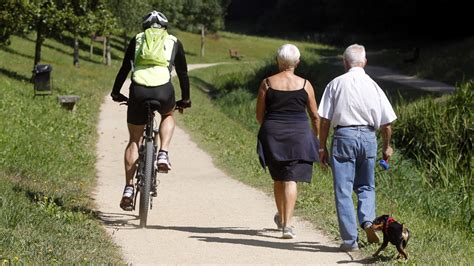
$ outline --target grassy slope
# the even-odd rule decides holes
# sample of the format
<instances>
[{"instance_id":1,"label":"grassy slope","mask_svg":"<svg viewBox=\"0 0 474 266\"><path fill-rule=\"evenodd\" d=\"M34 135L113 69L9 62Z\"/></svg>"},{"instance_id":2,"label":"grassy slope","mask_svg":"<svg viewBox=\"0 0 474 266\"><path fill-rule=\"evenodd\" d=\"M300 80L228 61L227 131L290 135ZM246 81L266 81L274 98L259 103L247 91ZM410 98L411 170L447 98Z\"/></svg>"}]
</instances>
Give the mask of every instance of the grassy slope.
<instances>
[{"instance_id":1,"label":"grassy slope","mask_svg":"<svg viewBox=\"0 0 474 266\"><path fill-rule=\"evenodd\" d=\"M72 67L72 48L59 42L48 39L43 45L42 63L52 64L53 95L33 98L33 85L28 82L31 75L34 53L34 36L13 37L11 46L0 48L0 143L0 196L0 261L11 262L48 264L52 262L67 263L75 263L91 261L98 263L116 263L121 261L119 252L90 210L92 203L90 194L95 184L95 145L97 137L96 128L99 107L105 93L109 91L119 62L114 62L114 67L107 67L101 64L99 56L89 59L87 48L81 51L80 69ZM74 113L61 108L57 101L57 95L78 94L81 98Z\"/></svg>"},{"instance_id":2,"label":"grassy slope","mask_svg":"<svg viewBox=\"0 0 474 266\"><path fill-rule=\"evenodd\" d=\"M274 56L276 47L292 41L287 40L275 39L241 35L225 32L206 38L205 43L205 58L200 57L200 35L183 32L175 32L183 43L187 56L188 63L226 62L237 62L229 57L229 49L236 49L245 57L240 61L259 61L263 59L267 59ZM334 48L324 45L318 45L300 42L292 42L300 48L302 53L315 51L323 54L333 52Z\"/></svg>"}]
</instances>

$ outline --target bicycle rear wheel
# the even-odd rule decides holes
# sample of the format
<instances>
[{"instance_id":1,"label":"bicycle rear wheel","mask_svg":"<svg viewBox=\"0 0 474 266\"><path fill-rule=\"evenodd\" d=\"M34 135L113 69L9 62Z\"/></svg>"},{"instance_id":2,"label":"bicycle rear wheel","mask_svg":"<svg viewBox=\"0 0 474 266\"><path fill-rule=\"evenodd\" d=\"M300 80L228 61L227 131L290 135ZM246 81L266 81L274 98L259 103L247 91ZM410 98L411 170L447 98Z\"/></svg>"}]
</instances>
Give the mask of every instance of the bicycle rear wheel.
<instances>
[{"instance_id":1,"label":"bicycle rear wheel","mask_svg":"<svg viewBox=\"0 0 474 266\"><path fill-rule=\"evenodd\" d=\"M150 203L151 185L153 170L153 166L154 146L153 142L151 141L146 141L145 146L145 165L144 174L141 181L140 198L139 210L140 224L141 228L145 227L147 223L148 212Z\"/></svg>"}]
</instances>

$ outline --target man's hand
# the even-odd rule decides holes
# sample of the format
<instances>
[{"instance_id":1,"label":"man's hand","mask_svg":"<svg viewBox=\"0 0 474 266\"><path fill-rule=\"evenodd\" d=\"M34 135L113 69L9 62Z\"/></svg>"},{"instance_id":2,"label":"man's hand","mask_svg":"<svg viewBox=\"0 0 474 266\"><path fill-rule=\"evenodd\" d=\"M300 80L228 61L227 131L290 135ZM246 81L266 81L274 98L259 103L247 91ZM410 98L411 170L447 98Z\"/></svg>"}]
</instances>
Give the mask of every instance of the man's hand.
<instances>
[{"instance_id":1,"label":"man's hand","mask_svg":"<svg viewBox=\"0 0 474 266\"><path fill-rule=\"evenodd\" d=\"M387 148L383 148L382 152L383 156L383 159L388 162L388 161L391 157L393 154L393 148L390 146L385 147Z\"/></svg>"},{"instance_id":2,"label":"man's hand","mask_svg":"<svg viewBox=\"0 0 474 266\"><path fill-rule=\"evenodd\" d=\"M111 96L113 101L118 102L127 102L128 100L128 98L124 95L120 93L116 94L115 93L111 93L110 96Z\"/></svg>"},{"instance_id":3,"label":"man's hand","mask_svg":"<svg viewBox=\"0 0 474 266\"><path fill-rule=\"evenodd\" d=\"M390 143L392 132L391 124L389 122L388 124L382 125L381 128L381 132L383 143L382 149L383 159L386 161L388 161L392 155L393 154L393 150L391 146L390 147Z\"/></svg>"}]
</instances>

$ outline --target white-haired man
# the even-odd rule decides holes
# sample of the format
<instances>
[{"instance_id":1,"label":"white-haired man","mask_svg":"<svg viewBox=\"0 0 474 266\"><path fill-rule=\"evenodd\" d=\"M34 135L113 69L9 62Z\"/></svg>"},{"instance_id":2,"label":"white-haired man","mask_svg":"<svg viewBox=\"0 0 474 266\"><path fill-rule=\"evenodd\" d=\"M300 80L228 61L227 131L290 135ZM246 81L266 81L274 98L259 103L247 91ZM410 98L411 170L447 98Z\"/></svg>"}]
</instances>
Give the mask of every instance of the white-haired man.
<instances>
[{"instance_id":1,"label":"white-haired man","mask_svg":"<svg viewBox=\"0 0 474 266\"><path fill-rule=\"evenodd\" d=\"M358 235L356 217L352 197L352 192L356 193L358 199L357 210L358 223L365 230L369 243L378 243L379 239L372 227L372 222L375 218L376 201L375 194L375 167L377 148L376 130L380 128L383 141L383 158L387 160L392 156L393 150L390 144L392 130L391 123L397 118L390 103L385 94L378 85L365 73L364 68L367 63L365 49L363 45L353 44L346 48L343 58L344 66L347 72L331 81L326 87L320 103L318 113L321 118L320 125L320 163L324 168L331 164L334 186L335 198L340 234L343 241L340 248L344 251L358 250ZM331 123L334 130L331 152L331 157L329 157L326 143Z\"/></svg>"}]
</instances>

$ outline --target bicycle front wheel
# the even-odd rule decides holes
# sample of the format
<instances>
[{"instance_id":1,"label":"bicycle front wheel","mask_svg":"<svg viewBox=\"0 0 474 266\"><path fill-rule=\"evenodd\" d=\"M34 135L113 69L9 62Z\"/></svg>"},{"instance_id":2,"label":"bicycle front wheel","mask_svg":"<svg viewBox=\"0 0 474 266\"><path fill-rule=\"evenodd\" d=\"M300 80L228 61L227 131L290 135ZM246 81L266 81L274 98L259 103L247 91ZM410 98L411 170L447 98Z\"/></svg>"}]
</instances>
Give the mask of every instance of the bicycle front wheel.
<instances>
[{"instance_id":1,"label":"bicycle front wheel","mask_svg":"<svg viewBox=\"0 0 474 266\"><path fill-rule=\"evenodd\" d=\"M154 149L154 145L152 141L146 141L145 146L145 165L144 174L141 181L140 202L139 207L140 227L142 228L146 226L150 201L151 184L153 171L153 163Z\"/></svg>"}]
</instances>

